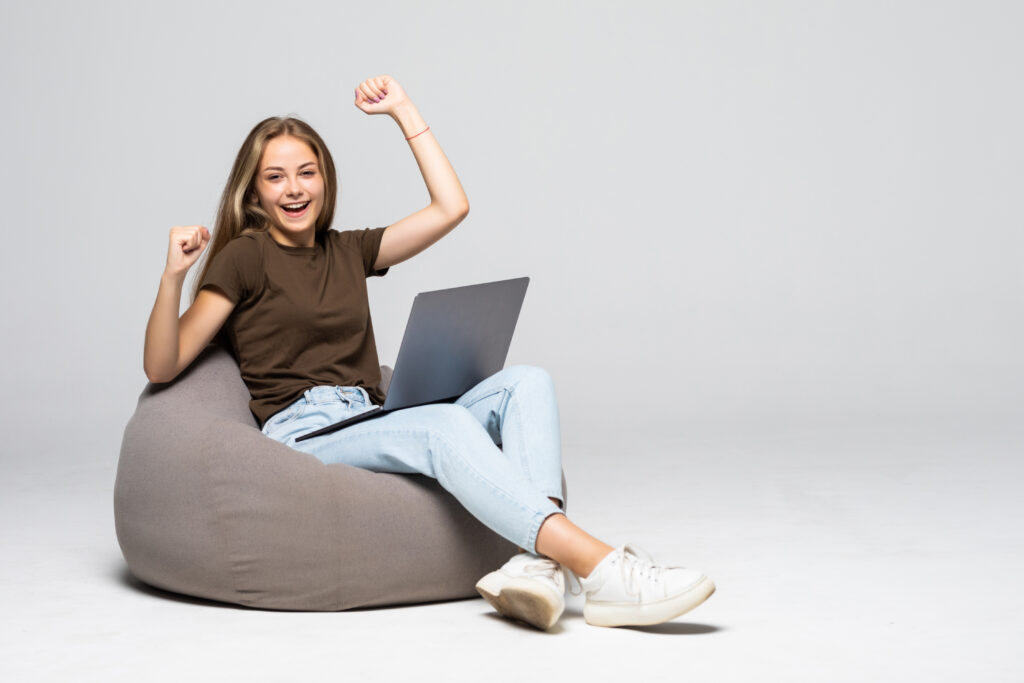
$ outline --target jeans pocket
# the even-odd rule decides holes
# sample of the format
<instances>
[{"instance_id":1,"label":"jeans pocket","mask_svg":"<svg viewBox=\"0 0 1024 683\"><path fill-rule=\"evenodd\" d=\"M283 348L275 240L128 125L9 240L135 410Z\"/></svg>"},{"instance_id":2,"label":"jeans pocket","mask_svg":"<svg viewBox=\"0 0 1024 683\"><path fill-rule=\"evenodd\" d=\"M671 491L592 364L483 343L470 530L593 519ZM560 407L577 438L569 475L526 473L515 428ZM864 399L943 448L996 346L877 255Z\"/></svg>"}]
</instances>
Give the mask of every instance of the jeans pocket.
<instances>
[{"instance_id":1,"label":"jeans pocket","mask_svg":"<svg viewBox=\"0 0 1024 683\"><path fill-rule=\"evenodd\" d=\"M274 415L264 424L263 433L269 436L272 432L289 423L300 418L304 414L307 404L306 399L302 398Z\"/></svg>"}]
</instances>

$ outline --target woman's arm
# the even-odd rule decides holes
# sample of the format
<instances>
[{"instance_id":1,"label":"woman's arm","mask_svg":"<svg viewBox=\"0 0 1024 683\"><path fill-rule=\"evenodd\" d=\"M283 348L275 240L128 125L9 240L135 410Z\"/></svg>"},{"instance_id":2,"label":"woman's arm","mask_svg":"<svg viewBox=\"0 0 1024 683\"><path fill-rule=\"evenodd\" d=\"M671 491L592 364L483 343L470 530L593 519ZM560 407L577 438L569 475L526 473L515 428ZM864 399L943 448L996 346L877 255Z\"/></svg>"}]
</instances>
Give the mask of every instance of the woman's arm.
<instances>
[{"instance_id":1,"label":"woman's arm","mask_svg":"<svg viewBox=\"0 0 1024 683\"><path fill-rule=\"evenodd\" d=\"M400 84L389 76L383 75L363 82L356 90L356 106L368 114L388 114L397 122L408 141L425 182L431 201L429 205L387 227L382 239L374 269L382 269L409 259L439 240L463 220L469 211L468 199L449 161L416 107L406 95Z\"/></svg>"},{"instance_id":2,"label":"woman's arm","mask_svg":"<svg viewBox=\"0 0 1024 683\"><path fill-rule=\"evenodd\" d=\"M206 228L199 226L176 227L171 230L167 264L161 279L157 296L146 330L144 353L144 372L152 383L170 382L184 369L213 338L233 309L233 303L225 295L206 289L202 290L187 311L179 318L178 314L183 283L188 270L195 262L209 243L210 235Z\"/></svg>"}]
</instances>

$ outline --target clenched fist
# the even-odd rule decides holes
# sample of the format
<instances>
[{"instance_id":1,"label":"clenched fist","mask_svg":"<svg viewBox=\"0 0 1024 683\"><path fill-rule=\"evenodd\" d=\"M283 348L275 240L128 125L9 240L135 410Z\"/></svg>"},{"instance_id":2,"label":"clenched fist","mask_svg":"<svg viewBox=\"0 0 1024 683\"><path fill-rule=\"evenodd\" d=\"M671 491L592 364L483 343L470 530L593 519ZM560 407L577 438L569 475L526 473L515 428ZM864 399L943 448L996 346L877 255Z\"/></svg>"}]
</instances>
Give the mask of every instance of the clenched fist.
<instances>
[{"instance_id":1,"label":"clenched fist","mask_svg":"<svg viewBox=\"0 0 1024 683\"><path fill-rule=\"evenodd\" d=\"M355 90L355 106L367 114L386 114L393 115L396 108L408 101L408 97L400 84L389 75L382 75L362 81Z\"/></svg>"},{"instance_id":2,"label":"clenched fist","mask_svg":"<svg viewBox=\"0 0 1024 683\"><path fill-rule=\"evenodd\" d=\"M205 250L211 238L210 234L206 227L198 225L173 227L170 232L169 245L165 272L169 274L180 275L185 273L197 260Z\"/></svg>"}]
</instances>

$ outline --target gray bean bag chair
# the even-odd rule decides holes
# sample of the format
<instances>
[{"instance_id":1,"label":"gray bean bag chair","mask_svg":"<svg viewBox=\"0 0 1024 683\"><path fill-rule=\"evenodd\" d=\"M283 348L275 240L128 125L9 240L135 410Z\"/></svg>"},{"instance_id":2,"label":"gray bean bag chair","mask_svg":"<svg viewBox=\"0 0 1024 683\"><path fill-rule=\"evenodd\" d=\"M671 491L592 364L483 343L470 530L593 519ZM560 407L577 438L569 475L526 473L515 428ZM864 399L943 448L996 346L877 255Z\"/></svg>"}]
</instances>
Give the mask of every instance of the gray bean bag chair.
<instances>
[{"instance_id":1,"label":"gray bean bag chair","mask_svg":"<svg viewBox=\"0 0 1024 683\"><path fill-rule=\"evenodd\" d=\"M118 542L131 573L145 583L174 592L259 608L326 611L477 596L474 582L516 553L516 547L481 524L433 479L420 475L374 473L345 465L329 465L267 437L259 429L248 407L249 395L232 354L212 344L172 383L146 386L123 436L114 492L115 523ZM384 365L382 387L386 390L391 371Z\"/></svg>"}]
</instances>

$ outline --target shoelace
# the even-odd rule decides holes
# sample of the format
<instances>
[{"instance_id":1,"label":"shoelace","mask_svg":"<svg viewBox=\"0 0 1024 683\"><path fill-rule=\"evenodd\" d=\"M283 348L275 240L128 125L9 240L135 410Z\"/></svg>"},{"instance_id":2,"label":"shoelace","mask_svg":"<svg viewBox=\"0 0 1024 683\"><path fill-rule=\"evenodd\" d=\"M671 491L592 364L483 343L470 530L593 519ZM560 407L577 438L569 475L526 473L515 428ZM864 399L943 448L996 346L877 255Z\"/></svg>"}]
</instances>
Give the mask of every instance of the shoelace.
<instances>
[{"instance_id":1,"label":"shoelace","mask_svg":"<svg viewBox=\"0 0 1024 683\"><path fill-rule=\"evenodd\" d=\"M638 580L648 577L660 583L663 573L667 568L655 564L650 554L636 546L626 545L622 548L621 561L618 562L624 586L629 594L635 595L639 593ZM566 567L560 565L569 587L570 594L577 596L583 592L582 582L577 575ZM573 590L573 582L578 586L578 590Z\"/></svg>"},{"instance_id":2,"label":"shoelace","mask_svg":"<svg viewBox=\"0 0 1024 683\"><path fill-rule=\"evenodd\" d=\"M554 580L561 566L560 564L547 558L540 558L523 563L522 570L524 574L532 576L542 576Z\"/></svg>"},{"instance_id":3,"label":"shoelace","mask_svg":"<svg viewBox=\"0 0 1024 683\"><path fill-rule=\"evenodd\" d=\"M622 573L623 583L628 594L639 595L639 582L645 578L649 578L656 582L660 582L663 573L666 568L655 564L650 554L635 546L627 545L623 547L622 561L619 566Z\"/></svg>"}]
</instances>

